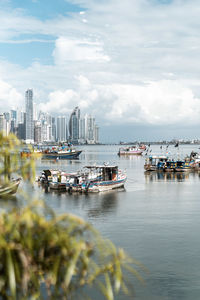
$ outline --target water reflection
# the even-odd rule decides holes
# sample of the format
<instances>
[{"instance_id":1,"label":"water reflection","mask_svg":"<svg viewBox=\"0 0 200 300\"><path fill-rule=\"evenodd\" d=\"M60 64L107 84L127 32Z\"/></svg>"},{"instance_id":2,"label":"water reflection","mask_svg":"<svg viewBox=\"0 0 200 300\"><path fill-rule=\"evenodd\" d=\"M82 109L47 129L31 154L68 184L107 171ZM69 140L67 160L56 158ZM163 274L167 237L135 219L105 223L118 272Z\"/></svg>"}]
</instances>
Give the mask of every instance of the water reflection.
<instances>
[{"instance_id":1,"label":"water reflection","mask_svg":"<svg viewBox=\"0 0 200 300\"><path fill-rule=\"evenodd\" d=\"M79 159L69 160L48 160L42 159L38 165L48 167L46 166L51 167L52 165L55 169L55 166L62 167L64 166L62 165L75 165L80 164L80 160Z\"/></svg>"},{"instance_id":2,"label":"water reflection","mask_svg":"<svg viewBox=\"0 0 200 300\"><path fill-rule=\"evenodd\" d=\"M118 206L118 197L119 197L118 193L121 192L125 192L125 189L118 189L117 191L115 190L106 192L99 194L94 203L96 205L91 205L95 207L88 208L88 218L97 218L101 216L102 214L103 216L106 214L113 213L113 211L116 211ZM88 196L90 196L89 193Z\"/></svg>"},{"instance_id":3,"label":"water reflection","mask_svg":"<svg viewBox=\"0 0 200 300\"><path fill-rule=\"evenodd\" d=\"M123 160L135 160L133 161L141 160L142 157L143 159L143 156L141 155L123 155L125 156L122 155L118 157L120 158L118 159Z\"/></svg>"},{"instance_id":4,"label":"water reflection","mask_svg":"<svg viewBox=\"0 0 200 300\"><path fill-rule=\"evenodd\" d=\"M45 195L45 199L48 199L48 203L52 203L53 206L65 209L71 207L72 209L76 209L79 207L83 209L86 213L88 218L91 219L98 218L107 214L112 213L117 210L119 197L122 197L121 194L126 192L124 188L117 189L98 193L88 193L88 194L77 192L70 193L65 191L50 190L48 184L38 184L38 189L44 191Z\"/></svg>"},{"instance_id":5,"label":"water reflection","mask_svg":"<svg viewBox=\"0 0 200 300\"><path fill-rule=\"evenodd\" d=\"M145 180L146 182L161 181L175 181L182 182L188 180L191 173L187 172L164 172L154 171L152 172L145 172Z\"/></svg>"},{"instance_id":6,"label":"water reflection","mask_svg":"<svg viewBox=\"0 0 200 300\"><path fill-rule=\"evenodd\" d=\"M10 210L15 207L19 206L19 202L17 197L13 195L9 195L9 197L3 198L0 199L0 203L1 203L0 207L0 211L6 211Z\"/></svg>"}]
</instances>

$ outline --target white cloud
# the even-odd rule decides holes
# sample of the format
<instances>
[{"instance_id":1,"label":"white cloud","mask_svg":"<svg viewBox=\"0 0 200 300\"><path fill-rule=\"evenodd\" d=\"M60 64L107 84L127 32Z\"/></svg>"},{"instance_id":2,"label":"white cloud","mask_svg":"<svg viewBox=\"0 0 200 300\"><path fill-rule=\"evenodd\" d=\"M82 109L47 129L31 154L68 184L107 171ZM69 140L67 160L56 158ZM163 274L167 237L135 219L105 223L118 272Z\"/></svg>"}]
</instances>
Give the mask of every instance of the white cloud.
<instances>
[{"instance_id":1,"label":"white cloud","mask_svg":"<svg viewBox=\"0 0 200 300\"><path fill-rule=\"evenodd\" d=\"M124 122L146 124L158 125L183 124L187 123L189 125L196 124L200 124L200 99L196 98L195 97L190 89L185 87L180 83L167 80L149 83L145 86L129 85L115 85L111 86L111 93L110 97L114 99L110 111L106 115L107 119L112 119L114 123L116 119L120 123Z\"/></svg>"},{"instance_id":2,"label":"white cloud","mask_svg":"<svg viewBox=\"0 0 200 300\"><path fill-rule=\"evenodd\" d=\"M150 82L145 85L131 85L123 84L101 85L93 85L88 79L83 76L79 76L77 79L79 80L79 87L76 91L70 90L60 91L56 91L50 94L49 101L40 107L44 110L52 113L57 110L68 115L76 105L80 106L82 112L91 112L99 119L108 121L114 124L139 124L164 125L183 124L187 123L189 125L196 124L200 124L200 99L196 98L190 89L185 87L180 83L169 80L164 80L157 82Z\"/></svg>"},{"instance_id":3,"label":"white cloud","mask_svg":"<svg viewBox=\"0 0 200 300\"><path fill-rule=\"evenodd\" d=\"M101 44L97 42L92 42L85 40L75 40L69 39L65 37L61 37L56 40L56 44L55 49L53 54L55 59L56 64L61 64L65 63L69 61L84 61L99 62L103 61L107 62L111 59L108 56L103 53L103 48Z\"/></svg>"},{"instance_id":4,"label":"white cloud","mask_svg":"<svg viewBox=\"0 0 200 300\"><path fill-rule=\"evenodd\" d=\"M11 109L12 108L21 107L23 103L23 98L21 94L13 87L11 85L0 79L0 111L1 113Z\"/></svg>"}]
</instances>

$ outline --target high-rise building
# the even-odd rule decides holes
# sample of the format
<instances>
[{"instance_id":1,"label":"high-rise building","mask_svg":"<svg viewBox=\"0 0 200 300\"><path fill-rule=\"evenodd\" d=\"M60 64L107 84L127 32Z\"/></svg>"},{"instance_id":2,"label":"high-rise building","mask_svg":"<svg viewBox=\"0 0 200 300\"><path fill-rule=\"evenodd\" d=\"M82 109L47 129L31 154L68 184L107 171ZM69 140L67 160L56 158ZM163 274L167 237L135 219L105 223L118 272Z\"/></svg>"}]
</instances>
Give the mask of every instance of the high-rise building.
<instances>
[{"instance_id":1,"label":"high-rise building","mask_svg":"<svg viewBox=\"0 0 200 300\"><path fill-rule=\"evenodd\" d=\"M16 133L17 119L17 111L15 110L11 110L10 113L10 123L9 121L10 125L10 132L12 133Z\"/></svg>"},{"instance_id":2,"label":"high-rise building","mask_svg":"<svg viewBox=\"0 0 200 300\"><path fill-rule=\"evenodd\" d=\"M34 130L33 113L33 91L30 89L28 89L25 93L25 101L26 119L26 142L29 143L33 143L34 141Z\"/></svg>"},{"instance_id":3,"label":"high-rise building","mask_svg":"<svg viewBox=\"0 0 200 300\"><path fill-rule=\"evenodd\" d=\"M56 141L56 124L55 117L52 117L52 141Z\"/></svg>"},{"instance_id":4,"label":"high-rise building","mask_svg":"<svg viewBox=\"0 0 200 300\"><path fill-rule=\"evenodd\" d=\"M62 142L66 141L67 137L67 133L66 118L64 116L60 116L58 117L57 118L57 132L56 137L57 135L57 140L58 142Z\"/></svg>"},{"instance_id":5,"label":"high-rise building","mask_svg":"<svg viewBox=\"0 0 200 300\"><path fill-rule=\"evenodd\" d=\"M36 121L38 120L38 111L37 106L35 102L33 102L33 120Z\"/></svg>"},{"instance_id":6,"label":"high-rise building","mask_svg":"<svg viewBox=\"0 0 200 300\"><path fill-rule=\"evenodd\" d=\"M17 137L20 139L25 141L26 139L26 113L21 111L20 111L18 115L19 116L17 128Z\"/></svg>"},{"instance_id":7,"label":"high-rise building","mask_svg":"<svg viewBox=\"0 0 200 300\"><path fill-rule=\"evenodd\" d=\"M81 143L85 143L86 137L86 130L85 117L80 119L79 134L79 142Z\"/></svg>"},{"instance_id":8,"label":"high-rise building","mask_svg":"<svg viewBox=\"0 0 200 300\"><path fill-rule=\"evenodd\" d=\"M6 133L6 122L5 115L4 114L0 114L0 131L2 131L5 135Z\"/></svg>"},{"instance_id":9,"label":"high-rise building","mask_svg":"<svg viewBox=\"0 0 200 300\"><path fill-rule=\"evenodd\" d=\"M70 139L72 143L78 143L79 141L79 134L80 118L80 109L77 107L76 106L72 113L70 117L69 124L69 131Z\"/></svg>"},{"instance_id":10,"label":"high-rise building","mask_svg":"<svg viewBox=\"0 0 200 300\"><path fill-rule=\"evenodd\" d=\"M93 116L89 115L88 115L86 119L86 125L87 123L86 128L87 128L86 133L86 137L87 143L93 144L94 142L95 144L95 118Z\"/></svg>"},{"instance_id":11,"label":"high-rise building","mask_svg":"<svg viewBox=\"0 0 200 300\"><path fill-rule=\"evenodd\" d=\"M11 120L14 120L16 124L17 116L17 111L15 110L11 110L10 112L10 116Z\"/></svg>"},{"instance_id":12,"label":"high-rise building","mask_svg":"<svg viewBox=\"0 0 200 300\"><path fill-rule=\"evenodd\" d=\"M41 122L39 121L35 121L34 132L34 139L35 143L41 143L42 141L41 126Z\"/></svg>"},{"instance_id":13,"label":"high-rise building","mask_svg":"<svg viewBox=\"0 0 200 300\"><path fill-rule=\"evenodd\" d=\"M99 126L95 125L95 143L98 144L99 142Z\"/></svg>"},{"instance_id":14,"label":"high-rise building","mask_svg":"<svg viewBox=\"0 0 200 300\"><path fill-rule=\"evenodd\" d=\"M96 124L95 122L95 118L93 116L85 114L87 115L83 116L85 117L80 119L80 137L79 141L82 143L94 144L99 143L99 128Z\"/></svg>"}]
</instances>

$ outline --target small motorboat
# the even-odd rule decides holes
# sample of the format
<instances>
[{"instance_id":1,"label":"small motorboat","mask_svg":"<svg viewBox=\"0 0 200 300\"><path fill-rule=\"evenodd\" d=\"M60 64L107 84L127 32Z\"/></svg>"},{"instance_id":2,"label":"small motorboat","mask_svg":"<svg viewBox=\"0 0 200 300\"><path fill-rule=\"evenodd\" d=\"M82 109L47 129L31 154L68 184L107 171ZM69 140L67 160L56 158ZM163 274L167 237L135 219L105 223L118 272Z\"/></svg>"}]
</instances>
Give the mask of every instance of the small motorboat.
<instances>
[{"instance_id":1,"label":"small motorboat","mask_svg":"<svg viewBox=\"0 0 200 300\"><path fill-rule=\"evenodd\" d=\"M142 155L142 154L144 151L145 150L135 146L132 146L130 147L120 148L118 153L119 157L121 155Z\"/></svg>"},{"instance_id":2,"label":"small motorboat","mask_svg":"<svg viewBox=\"0 0 200 300\"><path fill-rule=\"evenodd\" d=\"M11 182L5 183L0 183L0 198L6 197L6 196L15 194L16 193L21 180L21 178L16 179L9 181Z\"/></svg>"}]
</instances>

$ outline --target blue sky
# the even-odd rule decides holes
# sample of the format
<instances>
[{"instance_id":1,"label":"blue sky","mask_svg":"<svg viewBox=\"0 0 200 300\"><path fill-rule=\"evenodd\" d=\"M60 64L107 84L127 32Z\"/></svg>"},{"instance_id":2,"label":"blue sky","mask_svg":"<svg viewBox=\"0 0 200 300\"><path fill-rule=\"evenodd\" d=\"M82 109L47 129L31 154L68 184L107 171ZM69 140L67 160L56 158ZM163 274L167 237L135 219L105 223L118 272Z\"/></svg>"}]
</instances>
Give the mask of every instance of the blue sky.
<instances>
[{"instance_id":1,"label":"blue sky","mask_svg":"<svg viewBox=\"0 0 200 300\"><path fill-rule=\"evenodd\" d=\"M28 67L32 62L38 61L45 64L52 64L53 62L52 54L56 37L56 35L54 36L46 34L40 34L39 32L32 34L19 33L12 38L12 44L10 41L1 43L0 54L1 58L9 61L15 64L19 64L24 67ZM74 4L64 0L23 0L12 0L10 1L1 1L0 5L4 10L9 12L11 10L18 12L19 15L29 17L33 17L43 22L47 20L52 20L61 17L66 17L70 18L71 13L80 12L82 9L80 5Z\"/></svg>"},{"instance_id":2,"label":"blue sky","mask_svg":"<svg viewBox=\"0 0 200 300\"><path fill-rule=\"evenodd\" d=\"M24 12L24 14L35 17L42 20L51 19L56 17L60 15L67 15L73 12L78 12L82 10L81 6L77 4L73 4L72 2L63 0L13 0L9 1L1 1L1 6L2 6L6 9L18 9Z\"/></svg>"},{"instance_id":3,"label":"blue sky","mask_svg":"<svg viewBox=\"0 0 200 300\"><path fill-rule=\"evenodd\" d=\"M102 133L101 137L102 141L113 139L115 141L132 138L138 138L138 134L144 138L149 139L172 138L176 135L185 138L196 136L200 125L200 80L198 62L200 58L200 39L199 35L200 19L200 2L196 0L108 0L104 1L92 0L59 0L55 1L39 0L0 0L0 111L8 110L12 107L24 108L24 93L27 88L33 88L35 101L39 110L45 111L54 115L59 114L69 116L74 107L78 105L81 110L82 114L89 113L94 114ZM187 129L181 130L183 125L187 124Z\"/></svg>"}]
</instances>

